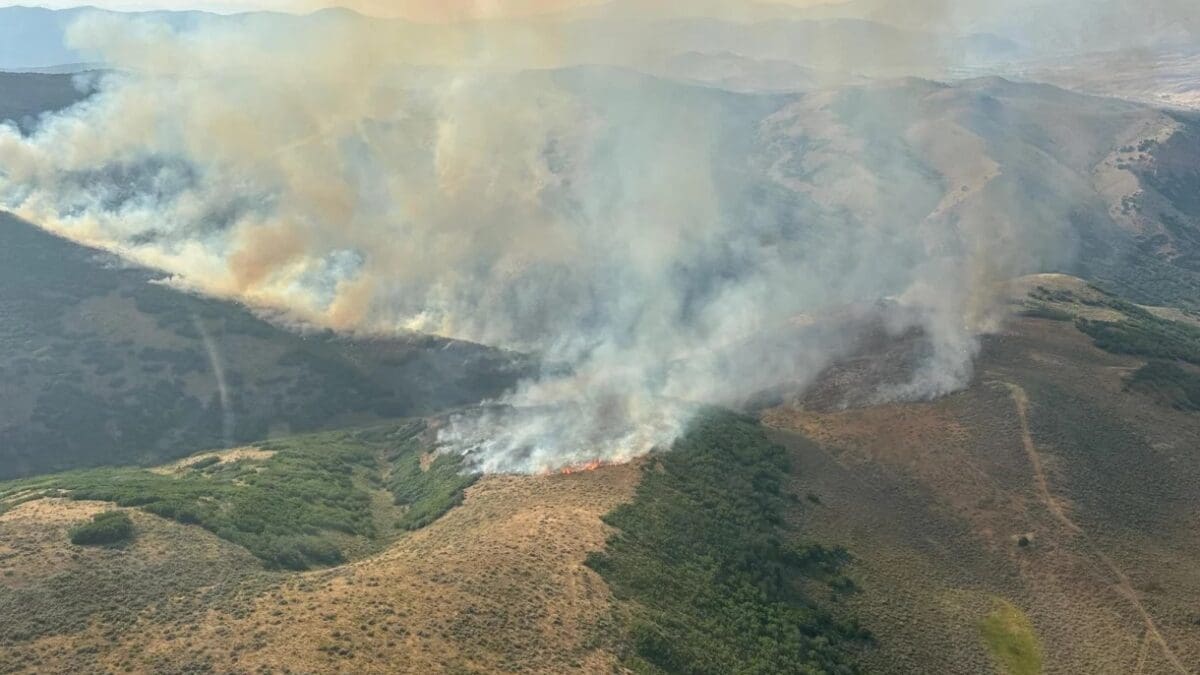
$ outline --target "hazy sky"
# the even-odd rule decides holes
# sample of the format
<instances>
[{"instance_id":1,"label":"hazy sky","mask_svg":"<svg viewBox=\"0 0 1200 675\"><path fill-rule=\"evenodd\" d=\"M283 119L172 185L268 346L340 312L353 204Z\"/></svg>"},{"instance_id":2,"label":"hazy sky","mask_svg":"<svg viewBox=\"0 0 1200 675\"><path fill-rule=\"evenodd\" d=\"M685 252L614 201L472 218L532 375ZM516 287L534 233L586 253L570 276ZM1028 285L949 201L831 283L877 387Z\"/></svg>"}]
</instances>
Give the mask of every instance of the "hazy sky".
<instances>
[{"instance_id":1,"label":"hazy sky","mask_svg":"<svg viewBox=\"0 0 1200 675\"><path fill-rule=\"evenodd\" d=\"M29 0L18 2L0 0L0 6L18 5L62 8L89 5L116 10L154 10L158 9L185 10L195 9L218 12L229 12L253 10L270 10L296 12L306 12L330 6L348 6L368 14L382 16L404 16L425 17L437 15L488 15L529 14L550 11L560 8L602 3L606 0L344 0L156 0ZM802 6L828 3L833 0L773 0L778 3ZM656 0L647 0L649 5Z\"/></svg>"}]
</instances>

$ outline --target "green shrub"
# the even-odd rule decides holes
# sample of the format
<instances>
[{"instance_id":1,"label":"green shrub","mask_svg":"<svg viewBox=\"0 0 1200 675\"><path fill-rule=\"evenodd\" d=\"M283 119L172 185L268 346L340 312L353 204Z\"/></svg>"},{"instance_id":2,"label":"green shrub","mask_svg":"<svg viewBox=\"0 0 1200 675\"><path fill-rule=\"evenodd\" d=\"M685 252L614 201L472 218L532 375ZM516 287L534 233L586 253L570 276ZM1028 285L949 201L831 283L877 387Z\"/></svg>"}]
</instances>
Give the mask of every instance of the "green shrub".
<instances>
[{"instance_id":1,"label":"green shrub","mask_svg":"<svg viewBox=\"0 0 1200 675\"><path fill-rule=\"evenodd\" d=\"M616 509L604 519L618 530L602 553L589 556L587 564L603 576L625 608L626 664L633 672L706 674L743 673L855 673L849 647L870 635L854 623L835 620L804 589L808 582L825 582L835 590L853 592L854 585L841 572L850 555L845 550L799 544L785 522L788 501L783 490L790 475L787 451L769 441L755 421L726 412L713 412L702 416L672 449L647 464L633 501Z\"/></svg>"},{"instance_id":2,"label":"green shrub","mask_svg":"<svg viewBox=\"0 0 1200 675\"><path fill-rule=\"evenodd\" d=\"M1020 316L1032 318L1037 318L1055 321L1072 321L1073 315L1067 311L1055 308L1042 304L1038 304L1027 308L1019 312Z\"/></svg>"},{"instance_id":3,"label":"green shrub","mask_svg":"<svg viewBox=\"0 0 1200 675\"><path fill-rule=\"evenodd\" d=\"M462 501L463 490L476 479L462 472L461 458L444 455L422 470L420 458L424 449L417 438L425 425L410 422L354 431L329 432L284 439L260 445L276 454L268 458L221 463L215 455L195 462L189 470L165 474L131 468L93 469L0 484L0 495L36 488L39 495L56 494L74 499L111 502L121 507L136 507L160 517L203 528L250 551L269 567L295 570L343 563L347 559L338 542L377 539L382 528L390 533L397 514L375 514L372 492L384 486L393 493L396 503L407 507L397 523L403 530L425 526Z\"/></svg>"},{"instance_id":4,"label":"green shrub","mask_svg":"<svg viewBox=\"0 0 1200 675\"><path fill-rule=\"evenodd\" d=\"M477 474L464 472L461 457L444 454L436 456L425 467L421 466L421 452L417 444L416 435L424 426L412 430L413 436L395 453L387 486L393 495L395 504L407 508L396 524L398 529L413 530L424 527L436 520L448 510L462 503L465 490L477 480Z\"/></svg>"},{"instance_id":5,"label":"green shrub","mask_svg":"<svg viewBox=\"0 0 1200 675\"><path fill-rule=\"evenodd\" d=\"M188 468L195 471L201 471L218 464L221 462L221 458L215 455L211 455L189 464Z\"/></svg>"},{"instance_id":6,"label":"green shrub","mask_svg":"<svg viewBox=\"0 0 1200 675\"><path fill-rule=\"evenodd\" d=\"M1126 319L1118 322L1098 321L1081 318L1076 320L1077 328L1091 337L1097 346L1112 353L1134 355L1150 358L1178 360L1200 365L1200 328L1185 323L1159 318L1139 306L1116 299L1110 299L1102 304L1125 314Z\"/></svg>"},{"instance_id":7,"label":"green shrub","mask_svg":"<svg viewBox=\"0 0 1200 675\"><path fill-rule=\"evenodd\" d=\"M1130 390L1142 393L1179 410L1190 411L1200 410L1200 374L1187 370L1175 363L1160 361L1151 361L1134 373L1129 379L1127 386Z\"/></svg>"},{"instance_id":8,"label":"green shrub","mask_svg":"<svg viewBox=\"0 0 1200 675\"><path fill-rule=\"evenodd\" d=\"M1026 615L1019 608L1004 600L997 598L993 612L980 622L979 629L982 637L999 669L1006 675L1038 675L1043 672L1043 658L1040 645L1032 624Z\"/></svg>"},{"instance_id":9,"label":"green shrub","mask_svg":"<svg viewBox=\"0 0 1200 675\"><path fill-rule=\"evenodd\" d=\"M134 527L131 519L128 514L122 511L110 511L95 515L91 520L71 528L69 534L71 543L78 545L108 545L126 542L132 539L134 532Z\"/></svg>"}]
</instances>

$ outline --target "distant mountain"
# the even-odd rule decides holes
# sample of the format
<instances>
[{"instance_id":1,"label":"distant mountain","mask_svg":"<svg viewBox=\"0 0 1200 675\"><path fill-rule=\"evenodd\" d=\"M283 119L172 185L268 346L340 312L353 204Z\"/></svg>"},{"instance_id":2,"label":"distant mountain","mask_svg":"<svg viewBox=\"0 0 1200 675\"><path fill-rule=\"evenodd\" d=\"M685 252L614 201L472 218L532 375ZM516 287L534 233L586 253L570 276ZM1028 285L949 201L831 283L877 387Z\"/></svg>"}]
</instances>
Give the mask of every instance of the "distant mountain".
<instances>
[{"instance_id":1,"label":"distant mountain","mask_svg":"<svg viewBox=\"0 0 1200 675\"><path fill-rule=\"evenodd\" d=\"M627 123L620 101L662 99L678 110L711 110L723 159L714 167L721 216L760 232L764 240L805 252L859 232L873 232L852 255L871 261L881 288L900 281L935 247L1013 237L1029 248L1013 251L1025 271L1069 271L1146 303L1200 308L1200 172L1200 119L1126 102L1074 94L1057 88L986 78L950 85L915 79L820 89L806 94L737 94L717 88L689 86L618 69L590 67L527 75L552 79L618 125ZM472 345L420 338L379 341L292 334L231 303L196 297L156 282L153 272L122 269L112 260L9 219L0 235L0 311L6 331L0 340L0 375L11 384L0 396L0 451L10 474L112 461L148 460L275 433L467 403L498 392L516 379L512 357ZM835 302L853 302L865 290L848 288ZM59 103L71 97L64 80L57 80ZM226 392L221 397L216 362L221 362ZM928 227L930 239L901 235ZM50 76L26 75L35 84Z\"/></svg>"},{"instance_id":2,"label":"distant mountain","mask_svg":"<svg viewBox=\"0 0 1200 675\"><path fill-rule=\"evenodd\" d=\"M0 121L8 120L15 122L24 130L30 130L34 125L37 117L43 113L61 110L81 99L87 93L88 84L67 74L18 73L8 73L0 72Z\"/></svg>"},{"instance_id":3,"label":"distant mountain","mask_svg":"<svg viewBox=\"0 0 1200 675\"><path fill-rule=\"evenodd\" d=\"M559 20L600 19L638 20L658 20L697 17L743 22L757 22L775 20L791 20L805 18L807 11L797 6L773 2L749 2L742 0L614 0L558 12L544 17Z\"/></svg>"},{"instance_id":4,"label":"distant mountain","mask_svg":"<svg viewBox=\"0 0 1200 675\"><path fill-rule=\"evenodd\" d=\"M651 58L637 66L642 72L666 78L706 85L737 92L774 92L801 91L820 86L824 79L823 73L784 60L752 59L730 52L703 53L693 52L663 54L660 58Z\"/></svg>"},{"instance_id":5,"label":"distant mountain","mask_svg":"<svg viewBox=\"0 0 1200 675\"><path fill-rule=\"evenodd\" d=\"M6 72L22 74L68 75L100 70L105 69L105 64L100 62L83 62L79 63L70 63L48 66L34 67L14 69Z\"/></svg>"},{"instance_id":6,"label":"distant mountain","mask_svg":"<svg viewBox=\"0 0 1200 675\"><path fill-rule=\"evenodd\" d=\"M21 71L55 68L70 64L95 63L97 55L84 53L68 46L66 37L69 26L85 14L108 14L161 22L183 30L208 21L224 22L263 19L280 22L298 18L287 14L264 12L223 15L199 11L169 11L113 12L92 7L81 7L59 10L36 7L0 7L0 70Z\"/></svg>"},{"instance_id":7,"label":"distant mountain","mask_svg":"<svg viewBox=\"0 0 1200 675\"><path fill-rule=\"evenodd\" d=\"M979 34L962 35L891 25L857 18L804 20L798 9L784 5L711 2L702 7L666 5L635 6L625 2L541 17L535 21L547 29L562 34L571 48L563 50L559 66L594 64L639 67L682 54L734 54L756 60L791 62L794 66L839 71L866 69L894 73L903 69L930 72L945 65L975 65L1014 57L1017 43L993 35ZM65 45L68 25L93 9L50 10L33 8L0 8L0 70L30 70L98 60L99 55L82 53ZM373 19L344 10L328 10L308 15L265 13L219 15L196 12L149 12L124 14L128 17L160 21L181 29L212 23L248 22L277 29L315 22L370 22L371 27L399 39L436 41L438 27L418 26L401 21ZM480 35L494 34L501 44L520 39L527 28L500 21L482 24ZM754 78L770 77L776 63ZM629 49L613 49L617 45L629 45Z\"/></svg>"},{"instance_id":8,"label":"distant mountain","mask_svg":"<svg viewBox=\"0 0 1200 675\"><path fill-rule=\"evenodd\" d=\"M796 247L796 259L848 236L859 242L844 265L870 260L881 287L893 287L934 250L988 245L990 241L1022 242L1005 248L1004 266L1034 272L1067 271L1120 292L1139 302L1200 308L1200 207L1194 195L1200 194L1200 118L1125 101L1077 94L1056 87L987 77L950 84L911 78L847 86L827 86L797 94L736 94L714 88L703 89L600 67L560 70L557 80L602 110L624 100L669 101L680 110L712 110L720 136L712 141L722 154L713 171L722 218L757 232L774 246ZM855 302L850 292L829 302Z\"/></svg>"},{"instance_id":9,"label":"distant mountain","mask_svg":"<svg viewBox=\"0 0 1200 675\"><path fill-rule=\"evenodd\" d=\"M1140 302L1200 307L1200 267L1194 262L1200 243L1200 171L1200 118L1116 100L1075 94L1051 86L1017 83L997 78L984 78L951 85L911 80L836 89L795 97L758 129L759 144L754 154L776 186L782 187L775 208L791 208L815 237L834 236L842 228L916 227L918 223L953 223L956 228L1008 237L1015 233L1032 248L1018 252L1032 271L1065 270L1110 286Z\"/></svg>"},{"instance_id":10,"label":"distant mountain","mask_svg":"<svg viewBox=\"0 0 1200 675\"><path fill-rule=\"evenodd\" d=\"M68 27L81 16L88 13L111 13L96 8L86 7L58 10L35 7L0 7L0 69L11 70L51 67L93 61L94 55L78 52L67 45L66 35ZM133 12L128 15L167 22L172 25L183 27L216 15L193 11L181 12Z\"/></svg>"},{"instance_id":11,"label":"distant mountain","mask_svg":"<svg viewBox=\"0 0 1200 675\"><path fill-rule=\"evenodd\" d=\"M871 20L909 29L940 30L958 34L978 32L995 34L1044 55L1053 54L1100 52L1139 47L1155 50L1200 40L1200 16L1191 0L1149 0L1133 3L1122 0L1008 0L1002 3L983 0L960 0L953 3L912 3L887 0L849 0L848 2L814 6L804 11L803 16L810 19L851 18Z\"/></svg>"},{"instance_id":12,"label":"distant mountain","mask_svg":"<svg viewBox=\"0 0 1200 675\"><path fill-rule=\"evenodd\" d=\"M575 39L568 57L582 63L639 67L667 55L706 54L711 55L734 54L747 59L790 63L797 67L836 73L850 72L896 76L918 73L941 74L950 66L977 66L1014 58L1020 54L1015 43L992 35L976 34L964 36L903 28L872 21L856 19L807 20L776 19L745 23L702 17L689 17L649 21L603 18L580 20L564 24L560 30ZM635 48L616 53L609 42L596 37L608 35Z\"/></svg>"}]
</instances>

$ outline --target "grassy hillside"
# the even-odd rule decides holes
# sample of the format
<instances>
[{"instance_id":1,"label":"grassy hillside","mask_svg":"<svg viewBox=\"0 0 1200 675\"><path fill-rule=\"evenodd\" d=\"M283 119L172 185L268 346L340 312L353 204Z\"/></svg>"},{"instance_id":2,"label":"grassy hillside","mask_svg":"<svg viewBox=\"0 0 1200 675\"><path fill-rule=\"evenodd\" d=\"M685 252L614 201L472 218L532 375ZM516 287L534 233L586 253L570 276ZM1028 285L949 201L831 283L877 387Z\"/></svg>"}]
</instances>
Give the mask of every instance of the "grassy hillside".
<instances>
[{"instance_id":1,"label":"grassy hillside","mask_svg":"<svg viewBox=\"0 0 1200 675\"><path fill-rule=\"evenodd\" d=\"M871 672L972 674L982 672L1186 673L1200 669L1200 641L1196 640L1194 600L1200 596L1200 575L1190 561L1200 554L1200 538L1189 524L1200 481L1200 461L1194 451L1200 420L1190 408L1194 367L1189 361L1195 318L1186 312L1134 305L1066 277L1049 275L1030 282L1032 294L1019 302L1031 311L985 341L970 388L936 401L844 409L781 407L764 414L774 439L791 449L797 493L814 495L801 522L816 543L845 546L855 553L854 573L860 592L846 597L843 608L877 636L877 648L865 653L863 667Z\"/></svg>"},{"instance_id":2,"label":"grassy hillside","mask_svg":"<svg viewBox=\"0 0 1200 675\"><path fill-rule=\"evenodd\" d=\"M1094 321L1152 333L1159 344L1188 333L1191 315L1126 305L1076 280L1056 276L1020 303L1034 311L985 341L973 385L938 401L843 409L782 407L765 412L765 425L732 413L707 413L672 448L632 465L566 475L469 477L451 459L428 454L428 432L417 422L298 436L228 452L200 454L153 470L99 469L17 481L3 486L0 523L0 607L36 607L36 621L14 608L0 628L0 665L17 670L234 670L540 672L670 672L1111 673L1192 672L1200 663L1193 598L1200 596L1200 539L1189 524L1200 479L1200 462L1192 452L1200 418L1131 384L1149 364L1191 371L1191 363L1102 350L1083 329ZM73 546L69 530L115 508L130 514L134 538L118 546ZM55 606L59 593L79 594L88 584L107 595ZM186 555L213 568L200 570L171 551L187 539ZM298 576L286 567L318 567ZM62 649L62 638L86 650Z\"/></svg>"},{"instance_id":3,"label":"grassy hillside","mask_svg":"<svg viewBox=\"0 0 1200 675\"><path fill-rule=\"evenodd\" d=\"M1038 285L1031 291L1029 307L1023 312L1024 316L1074 322L1077 329L1091 338L1095 346L1110 353L1144 358L1147 362L1126 378L1126 390L1145 395L1161 403L1183 411L1200 410L1200 321L1194 312L1140 306L1090 286L1070 289Z\"/></svg>"},{"instance_id":4,"label":"grassy hillside","mask_svg":"<svg viewBox=\"0 0 1200 675\"><path fill-rule=\"evenodd\" d=\"M610 593L600 577L583 564L588 552L602 548L609 530L600 517L631 496L639 473L630 465L568 475L482 477L461 495L434 458L425 455L420 426L397 423L348 434L334 431L263 447L201 454L152 470L90 471L5 485L7 510L0 512L0 672L524 672L611 672L616 663L606 636L612 635ZM264 532L296 531L301 519L319 529L302 534L338 545L347 562L297 573L266 562L223 537L253 535L258 522ZM149 513L152 504L117 508L113 503L60 497L51 482L79 481L91 475L91 489L120 489L123 480L149 485L146 495L176 497L193 490L203 518L228 519L237 530L210 532L204 523L191 524ZM132 540L115 546L72 545L72 529L116 508L130 517L134 530ZM314 498L297 505L287 500L303 482L318 476L322 486L302 488ZM361 494L369 495L371 521L353 519ZM374 535L365 537L322 527L347 522ZM419 511L430 524L415 530L408 516ZM377 458L374 466L355 457L361 450ZM323 446L332 456L326 464L315 463ZM113 480L93 480L107 471Z\"/></svg>"},{"instance_id":5,"label":"grassy hillside","mask_svg":"<svg viewBox=\"0 0 1200 675\"><path fill-rule=\"evenodd\" d=\"M326 333L295 334L263 320L239 304L192 295L159 282L153 272L125 267L112 257L54 237L0 213L0 377L8 385L0 390L0 479L87 466L158 462L202 449L258 441L272 436L434 411L495 395L514 382L524 366L512 356L474 345L418 336L389 339L354 339Z\"/></svg>"},{"instance_id":6,"label":"grassy hillside","mask_svg":"<svg viewBox=\"0 0 1200 675\"><path fill-rule=\"evenodd\" d=\"M425 425L416 422L354 431L329 432L263 443L254 448L198 455L162 469L145 470L129 468L97 469L0 484L0 513L31 500L49 497L106 502L122 507L132 507L182 524L200 526L221 538L241 546L273 568L298 569L344 563L347 549L366 550L402 531L426 525L460 502L471 477L463 476L459 458L444 455L431 461L427 471L419 468L425 447L419 439Z\"/></svg>"}]
</instances>

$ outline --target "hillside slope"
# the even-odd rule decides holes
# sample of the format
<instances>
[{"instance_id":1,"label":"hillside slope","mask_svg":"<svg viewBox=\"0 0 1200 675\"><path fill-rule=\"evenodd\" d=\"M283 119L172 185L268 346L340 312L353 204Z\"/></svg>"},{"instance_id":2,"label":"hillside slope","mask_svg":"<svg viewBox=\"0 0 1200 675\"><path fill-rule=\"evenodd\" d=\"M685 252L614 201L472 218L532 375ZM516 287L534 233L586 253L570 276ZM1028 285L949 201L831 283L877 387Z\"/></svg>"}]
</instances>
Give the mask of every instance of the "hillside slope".
<instances>
[{"instance_id":1,"label":"hillside slope","mask_svg":"<svg viewBox=\"0 0 1200 675\"><path fill-rule=\"evenodd\" d=\"M27 132L35 126L38 116L63 109L84 98L88 90L86 78L78 80L75 76L65 74L13 73L0 72L0 123L6 120L12 121Z\"/></svg>"},{"instance_id":2,"label":"hillside slope","mask_svg":"<svg viewBox=\"0 0 1200 675\"><path fill-rule=\"evenodd\" d=\"M1194 631L1200 576L1191 563L1200 552L1193 505L1200 490L1200 462L1191 451L1200 432L1200 317L1177 310L1140 307L1063 275L1040 275L1012 284L1014 321L986 341L971 387L933 402L850 406L856 387L875 388L912 344L905 339L838 363L806 395L761 413L767 436L752 418L726 413L704 415L672 450L630 465L539 476L487 476L462 483L455 458L430 452L427 421L275 441L232 452L200 455L149 471L107 468L0 484L0 605L39 607L37 613L7 612L0 639L10 669L275 670L382 672L607 672L624 666L658 672L728 672L730 663L758 663L768 672L800 672L805 663L833 672L946 673L1189 673L1200 667L1200 643ZM100 549L69 544L67 528L112 507L132 513L136 535L129 545ZM317 570L291 573L273 552L291 541ZM84 585L110 590L60 608L52 599Z\"/></svg>"},{"instance_id":3,"label":"hillside slope","mask_svg":"<svg viewBox=\"0 0 1200 675\"><path fill-rule=\"evenodd\" d=\"M497 395L520 376L524 364L513 356L476 345L420 336L381 339L344 337L324 332L293 333L263 319L238 304L193 295L165 284L151 271L127 267L111 256L57 238L0 213L0 375L7 385L0 390L0 479L99 464L145 463L287 433L440 410Z\"/></svg>"},{"instance_id":4,"label":"hillside slope","mask_svg":"<svg viewBox=\"0 0 1200 675\"><path fill-rule=\"evenodd\" d=\"M1014 320L1004 332L986 340L974 383L966 390L934 402L841 409L828 388L823 395L765 412L764 420L795 453L797 489L813 495L806 517L817 540L845 545L855 554L862 592L852 598L847 608L880 638L866 665L880 672L976 673L989 671L995 658L1000 672L1017 673L1002 663L1005 645L1025 644L1030 661L1042 661L1046 673L1189 673L1200 669L1200 643L1194 631L1200 576L1192 562L1200 552L1193 505L1200 490L1200 462L1194 452L1200 418L1179 403L1171 382L1200 382L1200 373L1186 362L1101 350L1074 322L1119 351L1137 343L1110 338L1155 330L1155 345L1185 344L1200 333L1189 316L1166 312L1183 323L1161 320L1065 276L1042 276L1024 282L1030 316ZM1164 368L1179 376L1150 387L1144 383ZM998 637L988 627L1007 626ZM1146 374L1146 362L1162 364Z\"/></svg>"},{"instance_id":5,"label":"hillside slope","mask_svg":"<svg viewBox=\"0 0 1200 675\"><path fill-rule=\"evenodd\" d=\"M890 272L892 263L907 268L928 254L904 246L903 233L919 228L928 238L913 238L914 243L970 250L1004 240L1022 245L998 247L1005 259L991 264L1010 264L1027 272L1066 271L1102 284L1138 302L1195 307L1200 294L1200 274L1190 257L1200 232L1193 195L1200 191L1200 177L1193 168L1200 154L1196 119L1117 100L1083 96L1048 86L987 78L947 84L915 80L845 88L795 97L762 123L753 156L771 189L771 208L792 209L805 234L821 242L850 231L897 233L886 250L871 250L868 236L859 254L871 257L880 275Z\"/></svg>"},{"instance_id":6,"label":"hillside slope","mask_svg":"<svg viewBox=\"0 0 1200 675\"><path fill-rule=\"evenodd\" d=\"M74 546L66 539L70 527L113 506L109 503L48 498L21 503L0 514L0 609L0 671L18 672L131 670L135 672L370 672L374 673L529 672L605 672L616 662L609 629L611 596L598 575L583 565L586 554L601 548L610 530L600 517L633 494L638 468L624 465L575 475L487 477L469 489L464 504L422 530L393 536L385 549L332 568L301 573L268 571L244 549L201 529L131 509L136 535L131 543L118 547Z\"/></svg>"}]
</instances>

